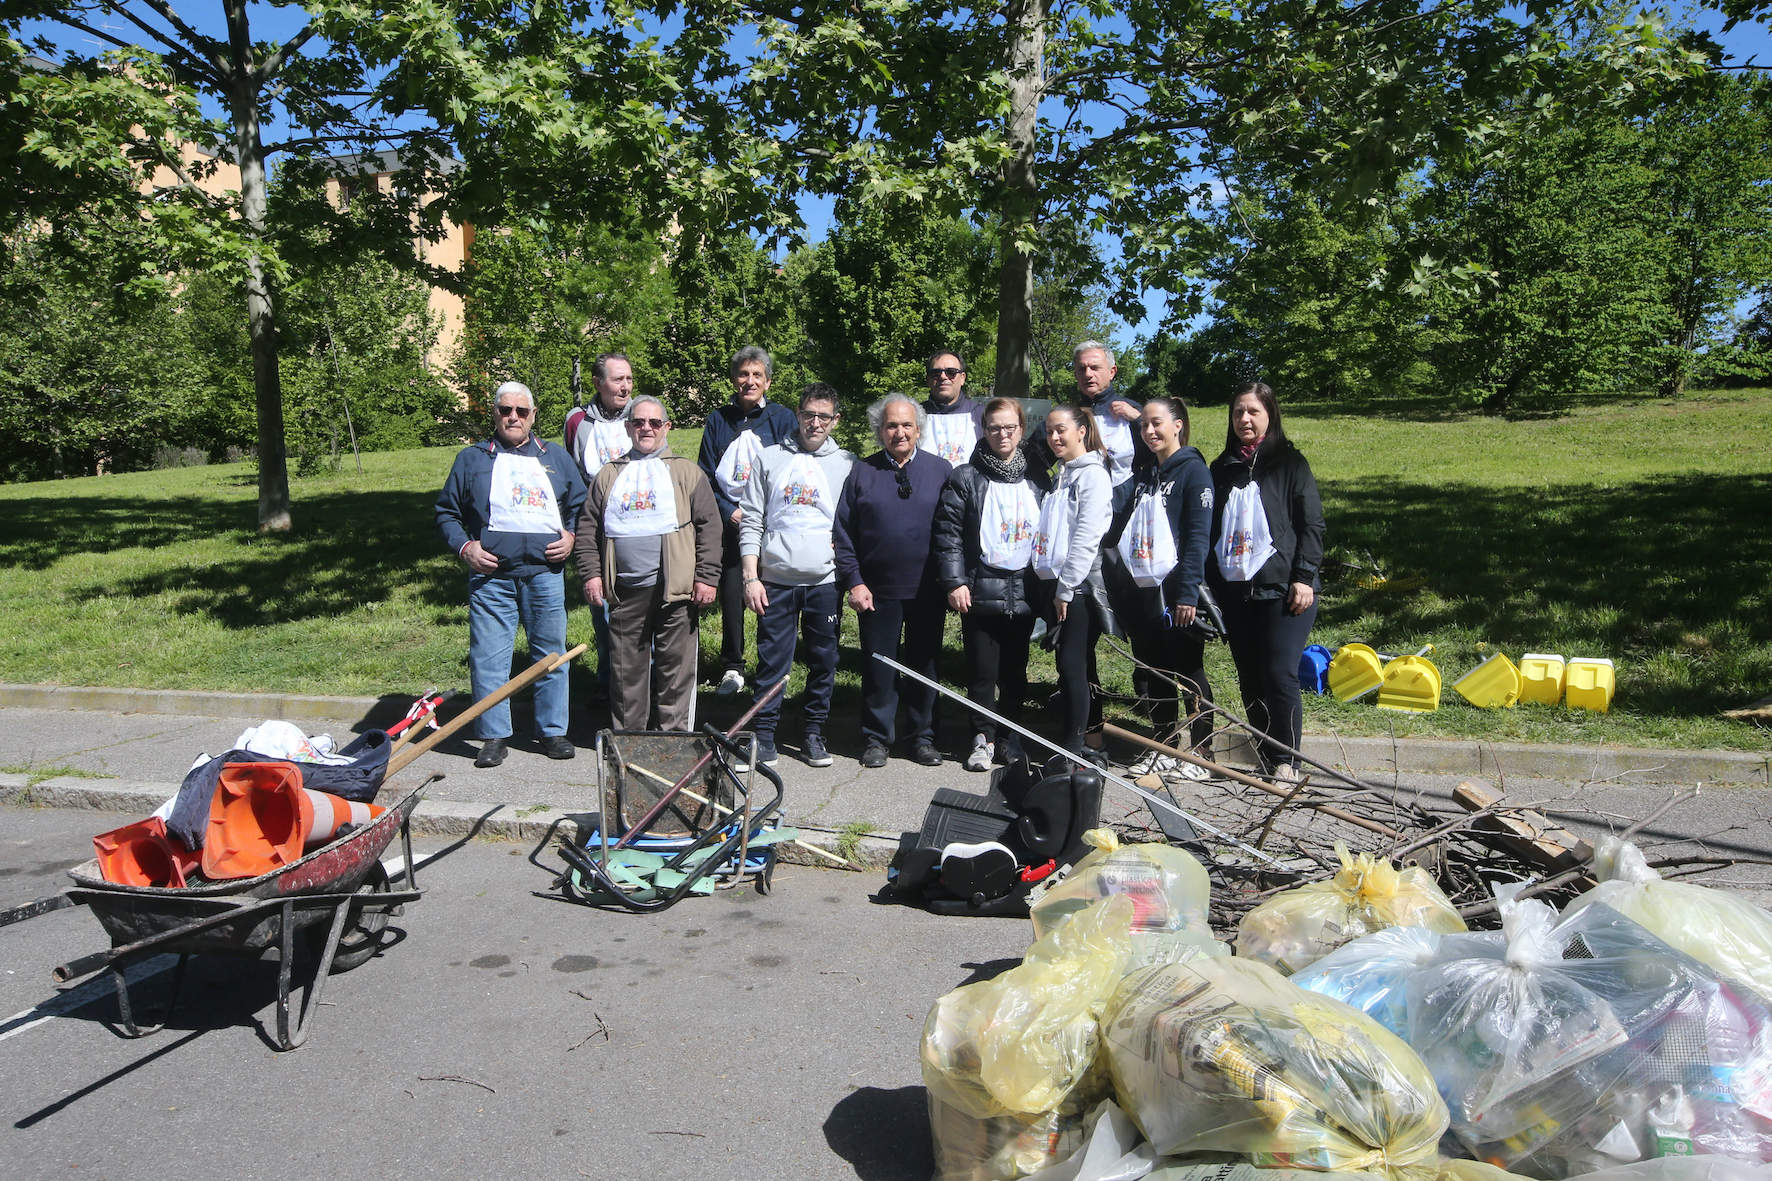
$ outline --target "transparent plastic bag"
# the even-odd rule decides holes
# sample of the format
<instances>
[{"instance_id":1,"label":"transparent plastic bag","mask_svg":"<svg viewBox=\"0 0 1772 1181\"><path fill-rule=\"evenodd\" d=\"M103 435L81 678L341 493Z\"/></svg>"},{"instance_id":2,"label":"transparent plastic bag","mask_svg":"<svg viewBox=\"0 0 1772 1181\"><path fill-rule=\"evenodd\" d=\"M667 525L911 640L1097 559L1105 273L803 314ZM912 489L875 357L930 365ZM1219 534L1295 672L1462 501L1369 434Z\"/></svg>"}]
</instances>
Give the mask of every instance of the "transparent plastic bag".
<instances>
[{"instance_id":1,"label":"transparent plastic bag","mask_svg":"<svg viewBox=\"0 0 1772 1181\"><path fill-rule=\"evenodd\" d=\"M1421 926L1444 933L1464 932L1466 925L1430 875L1416 866L1400 870L1369 854L1353 855L1342 843L1334 846L1342 867L1328 880L1309 883L1281 893L1247 913L1239 924L1235 947L1237 956L1258 960L1290 976L1334 949L1375 930L1401 926Z\"/></svg>"},{"instance_id":2,"label":"transparent plastic bag","mask_svg":"<svg viewBox=\"0 0 1772 1181\"><path fill-rule=\"evenodd\" d=\"M935 1168L933 1181L1013 1181L1039 1171L1074 1154L1083 1145L1084 1117L1067 1104L1064 1110L1030 1115L975 1116L945 1103L931 1090L929 1094L929 1112Z\"/></svg>"},{"instance_id":3,"label":"transparent plastic bag","mask_svg":"<svg viewBox=\"0 0 1772 1181\"><path fill-rule=\"evenodd\" d=\"M1238 958L1205 958L1140 970L1122 982L1103 1020L1102 1040L1117 1098L1160 1153L1228 1152L1246 1154L1257 1166L1341 1172L1372 1172L1393 1180L1432 1181L1447 1113L1425 1066L1404 1042L1348 1005L1299 989L1266 965Z\"/></svg>"},{"instance_id":4,"label":"transparent plastic bag","mask_svg":"<svg viewBox=\"0 0 1772 1181\"><path fill-rule=\"evenodd\" d=\"M1117 897L1099 904L1030 946L1023 963L991 979L956 989L937 1000L926 1019L922 1044L922 1073L932 1097L972 1117L1027 1116L1059 1110L1085 1082L1096 1059L1099 1015L1124 971L1130 954L1129 937L1131 901ZM1103 1087L1089 1099L1102 1098Z\"/></svg>"},{"instance_id":5,"label":"transparent plastic bag","mask_svg":"<svg viewBox=\"0 0 1772 1181\"><path fill-rule=\"evenodd\" d=\"M1714 968L1723 976L1772 995L1772 913L1728 892L1694 883L1664 881L1633 843L1606 836L1597 843L1594 867L1601 884L1572 901L1564 911L1568 915L1596 902L1604 903L1642 925L1671 946Z\"/></svg>"},{"instance_id":6,"label":"transparent plastic bag","mask_svg":"<svg viewBox=\"0 0 1772 1181\"><path fill-rule=\"evenodd\" d=\"M1290 978L1298 987L1351 1004L1400 1037L1407 1035L1408 982L1425 967L1440 960L1464 958L1487 945L1499 950L1503 939L1498 931L1448 936L1421 925L1388 928L1365 935L1334 950Z\"/></svg>"},{"instance_id":7,"label":"transparent plastic bag","mask_svg":"<svg viewBox=\"0 0 1772 1181\"><path fill-rule=\"evenodd\" d=\"M1575 1181L1772 1181L1772 1166L1750 1164L1719 1156L1670 1156L1659 1159L1580 1174Z\"/></svg>"},{"instance_id":8,"label":"transparent plastic bag","mask_svg":"<svg viewBox=\"0 0 1772 1181\"><path fill-rule=\"evenodd\" d=\"M1090 1112L1085 1124L1086 1139L1071 1155L1031 1175L1028 1181L1136 1181L1147 1176L1155 1163L1155 1153L1138 1131L1136 1126L1118 1105L1110 1099L1101 1102Z\"/></svg>"},{"instance_id":9,"label":"transparent plastic bag","mask_svg":"<svg viewBox=\"0 0 1772 1181\"><path fill-rule=\"evenodd\" d=\"M1206 870L1187 852L1163 843L1121 844L1112 829L1092 829L1082 837L1092 848L1065 879L1043 892L1029 906L1036 936L1042 937L1097 900L1115 895L1129 897L1133 906L1132 931L1136 934L1158 933L1169 934L1185 930L1208 934L1207 916L1210 888Z\"/></svg>"}]
</instances>

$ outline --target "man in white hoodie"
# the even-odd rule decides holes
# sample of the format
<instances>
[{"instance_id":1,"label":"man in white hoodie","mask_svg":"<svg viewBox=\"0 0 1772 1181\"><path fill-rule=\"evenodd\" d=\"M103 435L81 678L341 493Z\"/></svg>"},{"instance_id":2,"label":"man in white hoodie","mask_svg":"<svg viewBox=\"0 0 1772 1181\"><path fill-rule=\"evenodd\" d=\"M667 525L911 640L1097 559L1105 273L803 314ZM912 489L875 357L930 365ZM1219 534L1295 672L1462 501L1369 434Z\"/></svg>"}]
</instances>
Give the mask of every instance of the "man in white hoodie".
<instances>
[{"instance_id":1,"label":"man in white hoodie","mask_svg":"<svg viewBox=\"0 0 1772 1181\"><path fill-rule=\"evenodd\" d=\"M788 675L794 658L796 622L806 642L805 660L808 672L802 703L805 761L815 768L832 764L821 733L829 712L837 665L840 604L835 579L833 531L837 503L855 457L829 437L839 415L837 390L824 383L813 383L801 394L796 435L762 451L758 470L742 490L740 548L746 606L759 616L757 639L757 684L760 692ZM778 761L775 738L782 702L778 695L756 715L753 725L758 741L758 762L771 767Z\"/></svg>"}]
</instances>

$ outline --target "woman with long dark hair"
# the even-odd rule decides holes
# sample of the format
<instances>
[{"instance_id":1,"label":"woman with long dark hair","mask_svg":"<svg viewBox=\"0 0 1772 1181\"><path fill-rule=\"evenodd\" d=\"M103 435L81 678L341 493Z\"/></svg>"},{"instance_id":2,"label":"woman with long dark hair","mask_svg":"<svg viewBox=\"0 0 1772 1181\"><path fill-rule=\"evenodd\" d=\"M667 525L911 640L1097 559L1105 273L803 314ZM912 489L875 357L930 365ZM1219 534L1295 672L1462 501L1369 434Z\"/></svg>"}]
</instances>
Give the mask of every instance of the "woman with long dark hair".
<instances>
[{"instance_id":1,"label":"woman with long dark hair","mask_svg":"<svg viewBox=\"0 0 1772 1181\"><path fill-rule=\"evenodd\" d=\"M1215 495L1209 584L1223 612L1247 720L1274 741L1257 744L1262 765L1281 780L1297 780L1296 755L1302 737L1302 705L1298 677L1299 662L1316 616L1326 530L1318 489L1308 461L1284 433L1280 410L1270 386L1256 381L1240 387L1232 398L1224 452L1211 464Z\"/></svg>"},{"instance_id":2,"label":"woman with long dark hair","mask_svg":"<svg viewBox=\"0 0 1772 1181\"><path fill-rule=\"evenodd\" d=\"M960 614L969 699L1020 725L1026 688L1030 636L1034 621L1034 581L1029 570L1041 496L1048 486L1043 474L1029 464L1023 447L1025 411L1015 398L994 398L982 408L982 434L966 462L955 468L942 491L935 516L933 546L938 576L945 590L949 607ZM1020 738L1012 730L999 734L993 720L978 714L965 766L968 771L988 771L991 765L1012 762L1023 753Z\"/></svg>"},{"instance_id":3,"label":"woman with long dark hair","mask_svg":"<svg viewBox=\"0 0 1772 1181\"><path fill-rule=\"evenodd\" d=\"M1179 398L1159 397L1145 401L1137 430L1155 462L1136 466L1131 480L1120 488L1111 538L1116 539L1125 575L1110 588L1119 591L1114 606L1139 661L1157 671L1148 688L1158 740L1178 744L1179 696L1185 696L1192 720L1186 745L1209 757L1213 725L1211 715L1200 708L1212 701L1203 658L1207 634L1195 621L1201 606L1215 499L1211 474L1203 455L1188 443L1190 429L1187 407ZM1136 774L1180 774L1191 779L1208 777L1201 767L1152 751L1131 767Z\"/></svg>"},{"instance_id":4,"label":"woman with long dark hair","mask_svg":"<svg viewBox=\"0 0 1772 1181\"><path fill-rule=\"evenodd\" d=\"M1096 642L1112 621L1102 580L1101 545L1112 518L1112 487L1103 444L1092 414L1075 406L1055 406L1046 417L1046 441L1060 465L1056 486L1042 505L1033 558L1034 574L1051 584L1064 744L1066 751L1100 767L1107 765L1102 751L1086 746L1086 732L1099 718L1099 703L1094 696Z\"/></svg>"}]
</instances>

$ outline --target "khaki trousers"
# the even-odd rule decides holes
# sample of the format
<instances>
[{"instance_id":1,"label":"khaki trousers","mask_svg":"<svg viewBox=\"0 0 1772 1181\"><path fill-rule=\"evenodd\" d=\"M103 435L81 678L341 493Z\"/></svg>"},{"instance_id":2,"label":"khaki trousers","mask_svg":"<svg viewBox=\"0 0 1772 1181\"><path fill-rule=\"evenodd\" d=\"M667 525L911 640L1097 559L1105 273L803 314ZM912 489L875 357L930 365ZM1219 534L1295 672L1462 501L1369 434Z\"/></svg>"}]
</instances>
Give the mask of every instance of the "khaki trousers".
<instances>
[{"instance_id":1,"label":"khaki trousers","mask_svg":"<svg viewBox=\"0 0 1772 1181\"><path fill-rule=\"evenodd\" d=\"M662 586L617 588L610 602L611 724L618 730L688 730L698 655L698 610L690 600L664 603ZM656 725L651 724L656 704Z\"/></svg>"}]
</instances>

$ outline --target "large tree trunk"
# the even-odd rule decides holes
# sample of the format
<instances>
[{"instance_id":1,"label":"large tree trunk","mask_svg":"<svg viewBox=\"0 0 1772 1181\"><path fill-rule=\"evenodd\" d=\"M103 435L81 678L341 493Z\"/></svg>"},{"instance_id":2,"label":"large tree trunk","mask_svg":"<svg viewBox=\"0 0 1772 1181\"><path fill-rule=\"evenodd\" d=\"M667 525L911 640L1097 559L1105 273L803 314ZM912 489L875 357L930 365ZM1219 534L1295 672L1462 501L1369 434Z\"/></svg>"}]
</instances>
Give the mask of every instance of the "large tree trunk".
<instances>
[{"instance_id":1,"label":"large tree trunk","mask_svg":"<svg viewBox=\"0 0 1772 1181\"><path fill-rule=\"evenodd\" d=\"M1029 394L1032 329L1033 256L1020 245L1033 237L1039 204L1035 173L1037 117L1043 90L1043 54L1047 0L1012 0L1006 16L1013 31L1007 64L1012 86L1008 138L1013 154L1004 171L1001 234L1002 263L1000 273L995 396L1025 397Z\"/></svg>"},{"instance_id":2,"label":"large tree trunk","mask_svg":"<svg viewBox=\"0 0 1772 1181\"><path fill-rule=\"evenodd\" d=\"M258 424L258 525L260 532L283 532L292 526L276 333L272 298L258 244L264 237L267 207L267 182L264 151L259 129L258 82L244 0L225 0L231 62L231 104L235 134L235 147L241 180L241 214L249 239L255 244L248 256L246 294Z\"/></svg>"}]
</instances>

